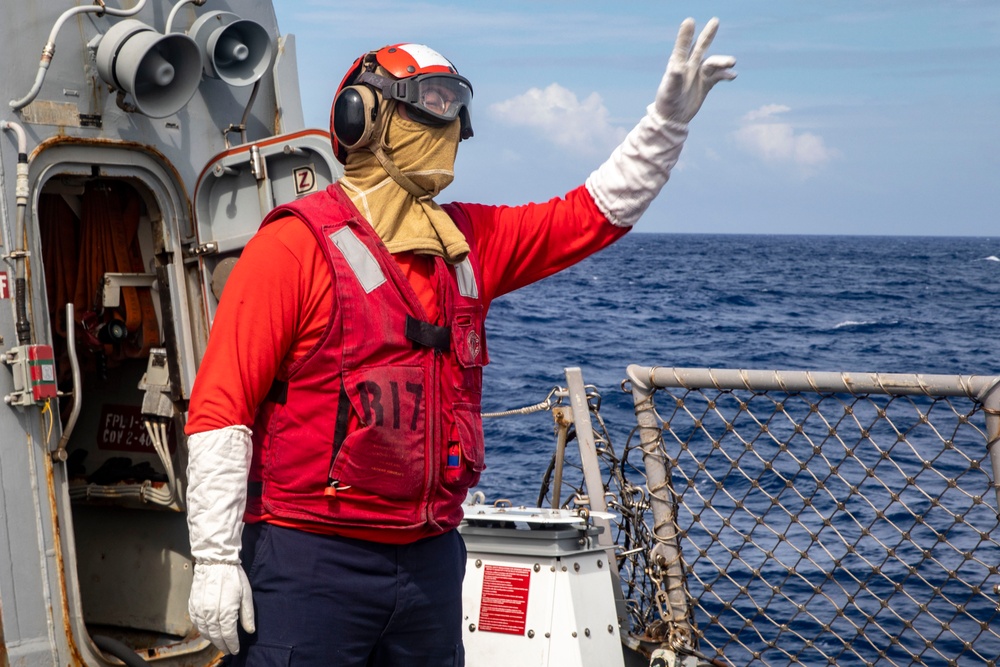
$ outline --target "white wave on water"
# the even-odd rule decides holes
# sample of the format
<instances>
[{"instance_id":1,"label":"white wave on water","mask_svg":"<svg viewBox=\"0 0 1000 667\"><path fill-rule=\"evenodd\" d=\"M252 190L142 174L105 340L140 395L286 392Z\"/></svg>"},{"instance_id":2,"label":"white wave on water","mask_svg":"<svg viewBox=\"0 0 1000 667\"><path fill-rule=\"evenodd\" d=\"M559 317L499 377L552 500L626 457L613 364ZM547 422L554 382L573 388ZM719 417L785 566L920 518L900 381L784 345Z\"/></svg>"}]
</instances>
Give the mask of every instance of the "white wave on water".
<instances>
[{"instance_id":1,"label":"white wave on water","mask_svg":"<svg viewBox=\"0 0 1000 667\"><path fill-rule=\"evenodd\" d=\"M990 261L1000 262L1000 258L994 255L992 255L985 258L983 260Z\"/></svg>"},{"instance_id":2,"label":"white wave on water","mask_svg":"<svg viewBox=\"0 0 1000 667\"><path fill-rule=\"evenodd\" d=\"M835 325L833 329L838 329L847 327L866 326L878 324L880 323L877 321L863 321L845 320Z\"/></svg>"},{"instance_id":3,"label":"white wave on water","mask_svg":"<svg viewBox=\"0 0 1000 667\"><path fill-rule=\"evenodd\" d=\"M864 327L894 327L900 324L900 320L866 320L860 321L850 320L846 320L840 322L833 327L833 329Z\"/></svg>"}]
</instances>

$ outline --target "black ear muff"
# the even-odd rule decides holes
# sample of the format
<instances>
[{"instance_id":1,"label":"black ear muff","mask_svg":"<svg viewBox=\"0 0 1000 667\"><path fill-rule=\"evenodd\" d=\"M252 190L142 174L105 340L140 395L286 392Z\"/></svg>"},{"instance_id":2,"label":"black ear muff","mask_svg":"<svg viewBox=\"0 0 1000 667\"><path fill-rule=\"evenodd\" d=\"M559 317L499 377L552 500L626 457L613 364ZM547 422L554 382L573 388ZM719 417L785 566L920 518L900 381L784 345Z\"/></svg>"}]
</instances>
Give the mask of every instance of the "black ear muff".
<instances>
[{"instance_id":1,"label":"black ear muff","mask_svg":"<svg viewBox=\"0 0 1000 667\"><path fill-rule=\"evenodd\" d=\"M376 102L374 92L367 86L363 85L347 86L339 93L334 103L332 128L340 147L347 151L362 147L370 143L375 133L378 108Z\"/></svg>"},{"instance_id":2,"label":"black ear muff","mask_svg":"<svg viewBox=\"0 0 1000 667\"><path fill-rule=\"evenodd\" d=\"M474 136L474 134L471 122L471 118L467 107L463 107L460 111L460 140L465 140Z\"/></svg>"}]
</instances>

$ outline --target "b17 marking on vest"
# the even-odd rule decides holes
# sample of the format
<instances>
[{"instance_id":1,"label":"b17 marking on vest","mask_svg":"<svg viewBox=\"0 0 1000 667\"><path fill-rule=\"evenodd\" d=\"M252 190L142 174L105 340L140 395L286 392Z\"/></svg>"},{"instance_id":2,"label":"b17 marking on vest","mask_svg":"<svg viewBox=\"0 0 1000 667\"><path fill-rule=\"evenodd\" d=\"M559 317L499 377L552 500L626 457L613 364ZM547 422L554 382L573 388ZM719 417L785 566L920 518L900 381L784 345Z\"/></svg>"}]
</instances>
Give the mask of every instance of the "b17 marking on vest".
<instances>
[{"instance_id":1,"label":"b17 marking on vest","mask_svg":"<svg viewBox=\"0 0 1000 667\"><path fill-rule=\"evenodd\" d=\"M402 415L402 405L400 393L400 383L396 381L388 381L389 391L391 428L399 430L403 425L402 420L406 416L409 420L408 427L410 431L416 431L419 423L424 388L422 383L405 382L404 390L412 399L412 415ZM359 382L356 386L361 404L363 422L368 425L385 426L386 420L386 408L383 404L384 389L378 382L371 380ZM407 400L407 407L411 403Z\"/></svg>"}]
</instances>

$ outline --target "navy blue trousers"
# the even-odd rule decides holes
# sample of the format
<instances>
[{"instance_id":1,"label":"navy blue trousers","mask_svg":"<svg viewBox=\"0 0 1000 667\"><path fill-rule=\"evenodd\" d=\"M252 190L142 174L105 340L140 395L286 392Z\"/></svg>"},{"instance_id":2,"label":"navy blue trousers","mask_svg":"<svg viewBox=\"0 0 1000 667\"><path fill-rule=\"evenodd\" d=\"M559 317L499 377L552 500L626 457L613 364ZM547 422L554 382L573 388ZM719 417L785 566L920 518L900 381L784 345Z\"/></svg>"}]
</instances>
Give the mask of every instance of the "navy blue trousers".
<instances>
[{"instance_id":1,"label":"navy blue trousers","mask_svg":"<svg viewBox=\"0 0 1000 667\"><path fill-rule=\"evenodd\" d=\"M233 667L464 667L464 651L462 644L462 581L465 573L466 547L457 530L408 545L387 545L340 537L320 535L264 524L251 524L244 528L242 560L253 590L256 630L251 636L240 630L240 652L232 660Z\"/></svg>"}]
</instances>

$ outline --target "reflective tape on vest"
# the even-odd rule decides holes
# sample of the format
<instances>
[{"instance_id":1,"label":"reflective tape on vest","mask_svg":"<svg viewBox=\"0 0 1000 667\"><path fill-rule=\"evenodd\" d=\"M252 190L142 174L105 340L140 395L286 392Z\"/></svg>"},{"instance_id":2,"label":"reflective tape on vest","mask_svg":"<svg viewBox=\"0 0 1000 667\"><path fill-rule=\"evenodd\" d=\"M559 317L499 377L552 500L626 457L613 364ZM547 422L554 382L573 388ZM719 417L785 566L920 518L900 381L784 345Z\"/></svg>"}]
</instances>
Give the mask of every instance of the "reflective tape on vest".
<instances>
[{"instance_id":1,"label":"reflective tape on vest","mask_svg":"<svg viewBox=\"0 0 1000 667\"><path fill-rule=\"evenodd\" d=\"M465 297L474 299L478 299L478 289L473 269L468 257L461 262L455 266L456 276L460 294Z\"/></svg>"},{"instance_id":2,"label":"reflective tape on vest","mask_svg":"<svg viewBox=\"0 0 1000 667\"><path fill-rule=\"evenodd\" d=\"M354 273L365 292L369 294L387 280L373 254L353 232L350 228L344 227L328 236L342 254Z\"/></svg>"}]
</instances>

